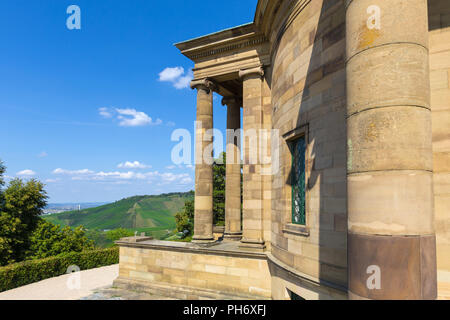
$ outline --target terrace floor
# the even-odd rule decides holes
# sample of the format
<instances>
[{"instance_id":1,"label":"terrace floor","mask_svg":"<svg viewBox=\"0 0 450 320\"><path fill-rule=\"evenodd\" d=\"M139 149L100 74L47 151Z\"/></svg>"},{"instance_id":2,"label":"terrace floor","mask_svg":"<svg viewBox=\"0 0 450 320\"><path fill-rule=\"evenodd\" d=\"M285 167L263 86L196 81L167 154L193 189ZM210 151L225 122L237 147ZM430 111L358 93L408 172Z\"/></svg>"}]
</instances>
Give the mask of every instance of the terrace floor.
<instances>
[{"instance_id":1,"label":"terrace floor","mask_svg":"<svg viewBox=\"0 0 450 320\"><path fill-rule=\"evenodd\" d=\"M118 276L119 264L115 265L82 271L78 274L68 274L57 277L44 280L28 285L0 293L0 300L76 300L91 296L100 289L104 288L111 287L114 280ZM79 282L74 278L74 275L79 276Z\"/></svg>"}]
</instances>

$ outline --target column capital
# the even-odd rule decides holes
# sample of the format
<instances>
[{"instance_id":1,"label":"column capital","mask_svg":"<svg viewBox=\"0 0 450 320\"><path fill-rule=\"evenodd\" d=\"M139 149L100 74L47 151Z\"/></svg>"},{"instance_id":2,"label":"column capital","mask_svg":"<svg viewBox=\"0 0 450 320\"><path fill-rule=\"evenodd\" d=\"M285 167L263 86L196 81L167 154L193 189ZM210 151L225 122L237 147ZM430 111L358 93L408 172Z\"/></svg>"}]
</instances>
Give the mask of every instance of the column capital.
<instances>
[{"instance_id":1,"label":"column capital","mask_svg":"<svg viewBox=\"0 0 450 320\"><path fill-rule=\"evenodd\" d=\"M250 75L255 75L264 76L264 70L262 66L258 66L260 67L250 68L252 69L239 70L239 77L242 78L246 77Z\"/></svg>"},{"instance_id":2,"label":"column capital","mask_svg":"<svg viewBox=\"0 0 450 320\"><path fill-rule=\"evenodd\" d=\"M232 105L238 106L242 106L242 100L240 97L236 96L224 96L222 100L222 105L225 106L234 106Z\"/></svg>"},{"instance_id":3,"label":"column capital","mask_svg":"<svg viewBox=\"0 0 450 320\"><path fill-rule=\"evenodd\" d=\"M218 92L218 87L215 83L215 82L210 79L206 78L204 79L195 79L191 81L190 85L191 89L202 89L208 92L209 93L210 91L214 91Z\"/></svg>"}]
</instances>

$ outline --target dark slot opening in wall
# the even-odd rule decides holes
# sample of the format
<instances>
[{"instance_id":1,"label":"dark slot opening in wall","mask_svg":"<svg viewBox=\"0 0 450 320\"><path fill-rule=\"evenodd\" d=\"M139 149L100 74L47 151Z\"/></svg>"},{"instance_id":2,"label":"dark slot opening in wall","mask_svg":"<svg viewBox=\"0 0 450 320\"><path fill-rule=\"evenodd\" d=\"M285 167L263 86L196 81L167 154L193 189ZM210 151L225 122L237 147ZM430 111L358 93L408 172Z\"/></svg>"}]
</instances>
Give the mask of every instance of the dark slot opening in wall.
<instances>
[{"instance_id":1,"label":"dark slot opening in wall","mask_svg":"<svg viewBox=\"0 0 450 320\"><path fill-rule=\"evenodd\" d=\"M293 292L288 289L287 290L291 300L307 300L305 299Z\"/></svg>"}]
</instances>

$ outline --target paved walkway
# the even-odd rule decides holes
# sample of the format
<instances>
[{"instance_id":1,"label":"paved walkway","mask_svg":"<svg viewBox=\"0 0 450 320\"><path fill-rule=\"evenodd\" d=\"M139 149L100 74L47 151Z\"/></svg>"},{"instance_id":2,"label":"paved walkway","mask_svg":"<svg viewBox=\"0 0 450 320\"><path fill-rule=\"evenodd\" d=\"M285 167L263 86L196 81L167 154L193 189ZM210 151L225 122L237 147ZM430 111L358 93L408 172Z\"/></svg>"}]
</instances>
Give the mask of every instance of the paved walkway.
<instances>
[{"instance_id":1,"label":"paved walkway","mask_svg":"<svg viewBox=\"0 0 450 320\"><path fill-rule=\"evenodd\" d=\"M75 274L70 274L48 279L18 288L0 293L0 300L167 300L172 298L135 291L130 291L116 288L112 288L113 280L117 278L119 269L119 264L110 266L88 270ZM450 285L445 286L440 282L440 299L450 299ZM76 287L79 282L79 288Z\"/></svg>"},{"instance_id":2,"label":"paved walkway","mask_svg":"<svg viewBox=\"0 0 450 320\"><path fill-rule=\"evenodd\" d=\"M111 287L114 280L118 276L119 264L110 266L83 271L79 273L68 274L53 278L48 279L35 283L11 290L0 293L0 300L76 300L91 296L101 289Z\"/></svg>"}]
</instances>

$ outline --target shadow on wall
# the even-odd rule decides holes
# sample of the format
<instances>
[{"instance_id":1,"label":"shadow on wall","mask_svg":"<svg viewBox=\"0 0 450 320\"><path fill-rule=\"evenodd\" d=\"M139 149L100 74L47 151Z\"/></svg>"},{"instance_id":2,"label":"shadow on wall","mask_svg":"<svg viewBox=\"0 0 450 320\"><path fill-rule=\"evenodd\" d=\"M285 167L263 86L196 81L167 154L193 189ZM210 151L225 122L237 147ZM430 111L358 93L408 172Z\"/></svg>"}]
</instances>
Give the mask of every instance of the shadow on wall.
<instances>
[{"instance_id":1,"label":"shadow on wall","mask_svg":"<svg viewBox=\"0 0 450 320\"><path fill-rule=\"evenodd\" d=\"M311 175L307 185L309 190L320 181L319 229L319 242L320 280L329 285L335 284L339 286L338 289L347 289L347 148L346 87L345 16L344 1L324 1L315 37L313 52L330 50L340 42L344 44L343 49L334 55L330 61L326 61L319 70L324 82L327 77L331 77L331 87L321 93L322 104L318 108L324 110L320 113L318 121L325 120L322 126L325 131L325 137L312 133L310 143L314 141L312 153L313 161ZM309 88L314 85L316 69L310 67L306 83L308 88L304 91L302 101L309 98ZM331 9L337 2L341 3L338 13L339 25L333 28L328 15L337 13ZM302 123L302 115L299 113L298 124ZM331 159L331 162L324 161L323 159Z\"/></svg>"},{"instance_id":2,"label":"shadow on wall","mask_svg":"<svg viewBox=\"0 0 450 320\"><path fill-rule=\"evenodd\" d=\"M312 244L317 244L316 236L318 231L319 259L319 278L321 284L346 292L347 288L347 139L346 112L345 35L345 9L343 0L324 0L321 5L320 14L315 30L310 33L311 41L313 46L303 91L297 94L301 95L296 124L297 129L308 125L308 148L306 160L306 168L311 170L306 182L306 226L311 228L311 237L304 240ZM299 41L293 48L302 54L305 50ZM292 168L285 183L292 187ZM331 296L319 293L319 299L325 299ZM295 86L292 79L291 86Z\"/></svg>"},{"instance_id":3,"label":"shadow on wall","mask_svg":"<svg viewBox=\"0 0 450 320\"><path fill-rule=\"evenodd\" d=\"M428 0L428 5L429 27L429 31L433 31L439 29L447 28L450 27L450 20L448 10L449 7L448 0Z\"/></svg>"}]
</instances>

